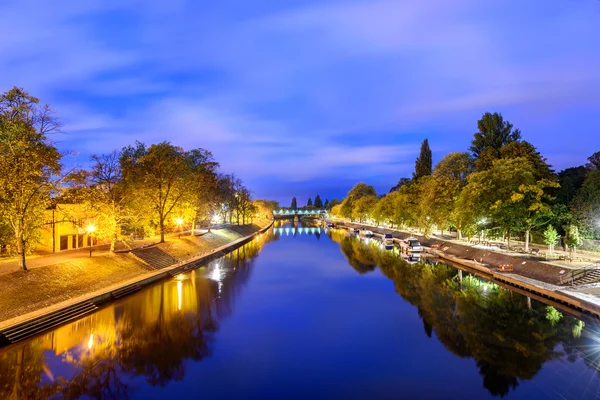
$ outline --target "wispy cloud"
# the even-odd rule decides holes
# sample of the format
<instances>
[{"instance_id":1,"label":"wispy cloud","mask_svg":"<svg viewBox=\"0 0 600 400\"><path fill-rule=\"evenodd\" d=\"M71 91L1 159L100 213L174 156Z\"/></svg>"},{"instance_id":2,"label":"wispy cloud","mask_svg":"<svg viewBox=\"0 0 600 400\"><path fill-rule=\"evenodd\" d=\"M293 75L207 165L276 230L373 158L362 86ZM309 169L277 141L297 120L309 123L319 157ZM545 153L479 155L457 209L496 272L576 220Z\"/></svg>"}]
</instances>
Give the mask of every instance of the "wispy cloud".
<instances>
[{"instance_id":1,"label":"wispy cloud","mask_svg":"<svg viewBox=\"0 0 600 400\"><path fill-rule=\"evenodd\" d=\"M59 5L36 0L10 0L0 3L0 88L20 85L56 107L65 124L65 133L56 138L61 147L80 150L82 160L91 152L108 151L140 139L149 143L166 139L186 147L204 147L212 150L227 171L236 172L256 185L259 197L311 184L322 186L324 181L347 182L363 180L389 188L401 175L409 176L421 140L429 136L436 158L444 151L465 150L475 128L475 121L485 111L501 111L560 168L582 161L600 142L591 117L600 111L600 50L600 3L593 0L512 2L465 0L452 1L356 0L309 1L298 4L263 0L230 4L201 1L64 1ZM559 140L568 130L587 138L564 148ZM268 182L277 182L277 189L269 188Z\"/></svg>"}]
</instances>

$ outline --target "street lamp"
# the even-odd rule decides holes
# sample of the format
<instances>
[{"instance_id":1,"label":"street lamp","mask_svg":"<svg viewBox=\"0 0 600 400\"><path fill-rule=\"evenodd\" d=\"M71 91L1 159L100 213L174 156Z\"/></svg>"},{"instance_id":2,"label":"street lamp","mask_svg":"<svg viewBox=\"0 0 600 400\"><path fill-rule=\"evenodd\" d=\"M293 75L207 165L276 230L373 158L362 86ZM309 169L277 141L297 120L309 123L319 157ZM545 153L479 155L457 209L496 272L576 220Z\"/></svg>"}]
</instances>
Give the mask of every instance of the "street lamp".
<instances>
[{"instance_id":1,"label":"street lamp","mask_svg":"<svg viewBox=\"0 0 600 400\"><path fill-rule=\"evenodd\" d=\"M179 232L178 237L180 240L181 235L181 231L183 222L183 219L182 218L178 218L177 217L176 222L179 226Z\"/></svg>"},{"instance_id":2,"label":"street lamp","mask_svg":"<svg viewBox=\"0 0 600 400\"><path fill-rule=\"evenodd\" d=\"M92 257L92 253L93 235L94 230L95 232L96 227L93 225L89 225L87 228L90 246L89 244L89 257Z\"/></svg>"}]
</instances>

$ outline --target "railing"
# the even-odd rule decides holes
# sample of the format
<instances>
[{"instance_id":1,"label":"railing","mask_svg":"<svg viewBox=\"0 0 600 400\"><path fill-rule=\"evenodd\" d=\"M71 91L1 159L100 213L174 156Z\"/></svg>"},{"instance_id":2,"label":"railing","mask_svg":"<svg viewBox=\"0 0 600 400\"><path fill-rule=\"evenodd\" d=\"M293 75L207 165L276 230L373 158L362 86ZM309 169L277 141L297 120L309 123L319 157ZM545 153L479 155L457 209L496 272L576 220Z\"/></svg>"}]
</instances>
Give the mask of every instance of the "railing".
<instances>
[{"instance_id":1,"label":"railing","mask_svg":"<svg viewBox=\"0 0 600 400\"><path fill-rule=\"evenodd\" d=\"M574 270L570 270L568 273L560 275L559 282L560 280L560 284L567 284L570 282L573 286L574 282L587 276L590 272L594 271L598 271L600 267L600 263L596 263Z\"/></svg>"}]
</instances>

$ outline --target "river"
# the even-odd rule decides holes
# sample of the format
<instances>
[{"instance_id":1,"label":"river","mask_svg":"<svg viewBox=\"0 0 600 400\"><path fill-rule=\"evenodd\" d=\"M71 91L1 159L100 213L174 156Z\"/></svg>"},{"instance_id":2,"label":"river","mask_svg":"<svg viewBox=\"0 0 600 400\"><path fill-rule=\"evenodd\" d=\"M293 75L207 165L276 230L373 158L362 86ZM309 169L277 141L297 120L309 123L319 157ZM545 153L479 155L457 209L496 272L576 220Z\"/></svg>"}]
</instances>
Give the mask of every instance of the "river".
<instances>
[{"instance_id":1,"label":"river","mask_svg":"<svg viewBox=\"0 0 600 400\"><path fill-rule=\"evenodd\" d=\"M584 321L533 300L529 310L526 297L465 273L461 282L454 267L433 263L406 263L397 250L385 250L377 240L358 239L340 230L326 230L316 225L281 223L244 246L202 268L155 285L115 302L81 319L0 351L0 398L28 399L47 398L227 398L286 399L292 398L365 399L481 399L497 397L512 399L540 398L561 399L600 398L598 326L591 320Z\"/></svg>"}]
</instances>

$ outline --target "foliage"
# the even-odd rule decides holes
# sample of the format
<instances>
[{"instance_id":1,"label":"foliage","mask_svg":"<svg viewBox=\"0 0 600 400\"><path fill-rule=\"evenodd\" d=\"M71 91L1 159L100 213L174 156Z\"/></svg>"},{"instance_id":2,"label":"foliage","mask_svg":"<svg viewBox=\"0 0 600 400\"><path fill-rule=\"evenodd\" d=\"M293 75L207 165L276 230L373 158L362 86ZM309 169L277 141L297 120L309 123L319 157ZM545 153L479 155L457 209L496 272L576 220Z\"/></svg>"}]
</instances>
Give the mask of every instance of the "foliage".
<instances>
[{"instance_id":1,"label":"foliage","mask_svg":"<svg viewBox=\"0 0 600 400\"><path fill-rule=\"evenodd\" d=\"M398 190L403 186L411 182L411 180L412 179L403 177L404 178L400 178L397 184L390 189L389 194Z\"/></svg>"},{"instance_id":2,"label":"foliage","mask_svg":"<svg viewBox=\"0 0 600 400\"><path fill-rule=\"evenodd\" d=\"M296 210L297 208L297 201L295 197L292 198L290 209L291 208L292 210Z\"/></svg>"},{"instance_id":3,"label":"foliage","mask_svg":"<svg viewBox=\"0 0 600 400\"><path fill-rule=\"evenodd\" d=\"M546 309L546 319L550 322L552 326L556 325L562 318L563 316L560 312L553 307L551 306L547 306Z\"/></svg>"},{"instance_id":4,"label":"foliage","mask_svg":"<svg viewBox=\"0 0 600 400\"><path fill-rule=\"evenodd\" d=\"M309 197L307 202L307 206L313 206L312 198L310 197Z\"/></svg>"},{"instance_id":5,"label":"foliage","mask_svg":"<svg viewBox=\"0 0 600 400\"><path fill-rule=\"evenodd\" d=\"M549 247L550 252L552 252L560 236L554 227L555 226L549 225L545 231L544 232L544 241Z\"/></svg>"},{"instance_id":6,"label":"foliage","mask_svg":"<svg viewBox=\"0 0 600 400\"><path fill-rule=\"evenodd\" d=\"M348 193L345 199L343 200L341 210L341 216L345 218L352 218L354 211L354 203L359 199L366 196L376 196L376 192L373 187L364 183L360 182L353 187Z\"/></svg>"},{"instance_id":7,"label":"foliage","mask_svg":"<svg viewBox=\"0 0 600 400\"><path fill-rule=\"evenodd\" d=\"M35 242L40 226L44 222L43 213L51 205L51 196L55 191L57 182L52 180L61 172L61 155L48 139L46 135L58 129L59 124L48 105L40 107L38 99L16 87L1 95L0 97L0 217L12 238L11 243L18 253L19 268L27 270L25 256Z\"/></svg>"},{"instance_id":8,"label":"foliage","mask_svg":"<svg viewBox=\"0 0 600 400\"><path fill-rule=\"evenodd\" d=\"M454 152L446 155L436 166L433 172L434 177L441 177L454 178L459 181L463 185L467 183L467 178L474 170L473 160L468 152Z\"/></svg>"},{"instance_id":9,"label":"foliage","mask_svg":"<svg viewBox=\"0 0 600 400\"><path fill-rule=\"evenodd\" d=\"M582 228L583 233L590 238L600 238L600 169L593 169L588 174L582 186L571 203L571 207L574 214L575 218Z\"/></svg>"},{"instance_id":10,"label":"foliage","mask_svg":"<svg viewBox=\"0 0 600 400\"><path fill-rule=\"evenodd\" d=\"M415 165L415 172L412 179L418 179L422 177L431 175L432 171L432 154L431 150L429 146L428 139L425 139L422 143L419 156L416 160Z\"/></svg>"},{"instance_id":11,"label":"foliage","mask_svg":"<svg viewBox=\"0 0 600 400\"><path fill-rule=\"evenodd\" d=\"M492 113L486 112L477 123L478 131L474 135L470 149L475 160L475 166L478 171L481 171L491 167L494 160L498 159L501 155L500 150L506 144L520 140L521 136L519 129L513 130L513 125L503 119L502 115L498 113Z\"/></svg>"},{"instance_id":12,"label":"foliage","mask_svg":"<svg viewBox=\"0 0 600 400\"><path fill-rule=\"evenodd\" d=\"M565 235L564 240L566 245L571 248L575 250L581 245L582 239L579 233L578 227L572 224L565 227Z\"/></svg>"},{"instance_id":13,"label":"foliage","mask_svg":"<svg viewBox=\"0 0 600 400\"><path fill-rule=\"evenodd\" d=\"M314 206L319 209L323 208L323 203L319 194L317 194L314 200Z\"/></svg>"}]
</instances>

